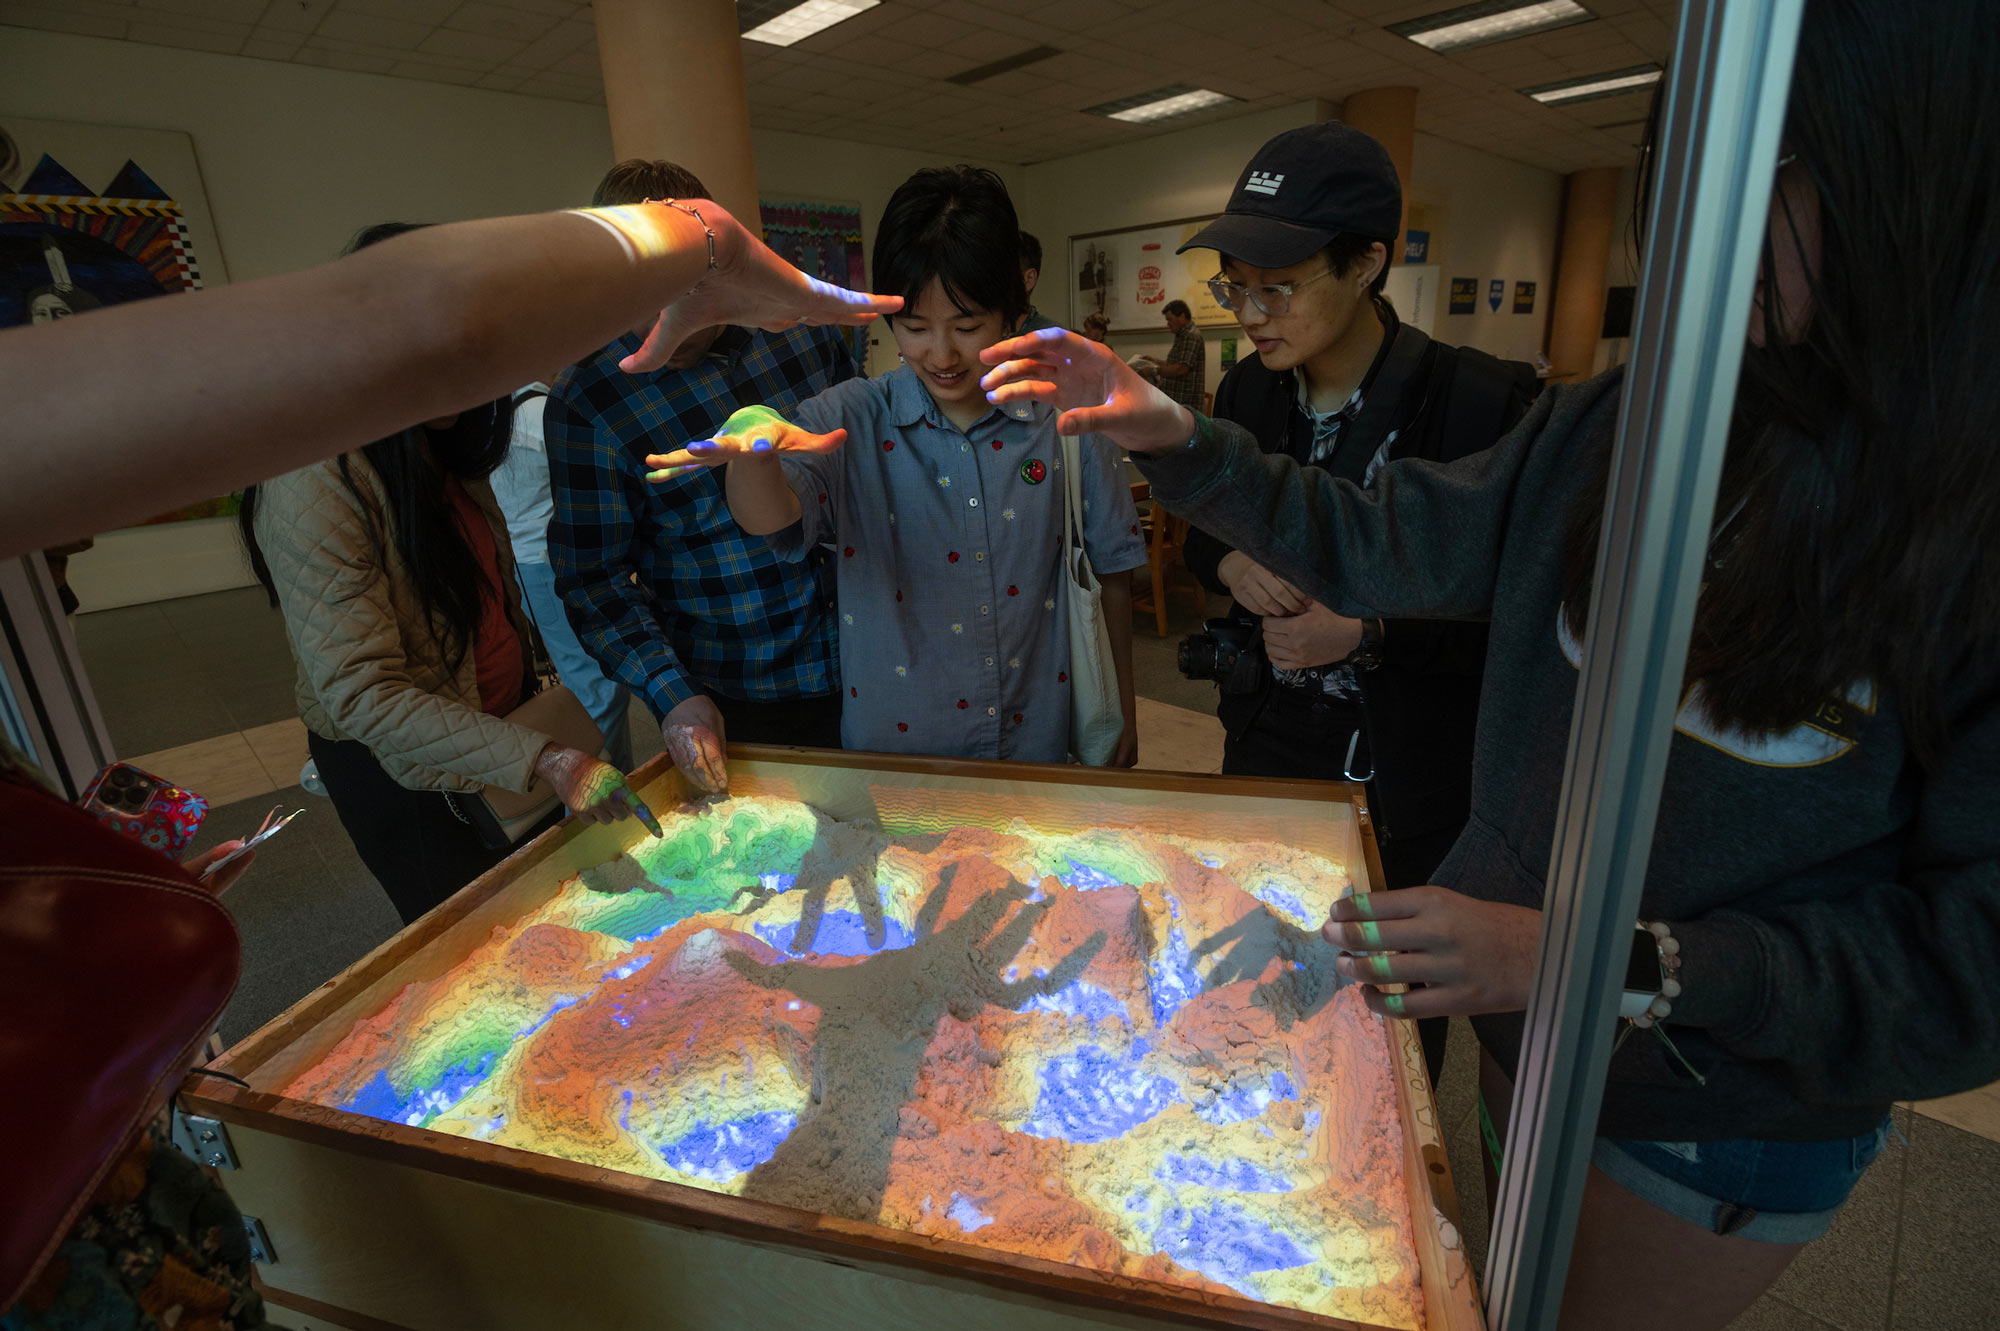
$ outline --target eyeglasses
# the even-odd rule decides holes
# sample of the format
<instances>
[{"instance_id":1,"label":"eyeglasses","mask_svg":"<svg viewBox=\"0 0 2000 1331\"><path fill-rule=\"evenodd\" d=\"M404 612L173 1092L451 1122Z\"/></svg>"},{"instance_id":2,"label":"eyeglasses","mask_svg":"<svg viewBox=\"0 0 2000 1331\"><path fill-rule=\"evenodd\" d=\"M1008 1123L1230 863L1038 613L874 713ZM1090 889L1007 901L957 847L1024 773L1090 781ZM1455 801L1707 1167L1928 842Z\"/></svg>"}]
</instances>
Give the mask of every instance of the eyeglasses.
<instances>
[{"instance_id":1,"label":"eyeglasses","mask_svg":"<svg viewBox=\"0 0 2000 1331\"><path fill-rule=\"evenodd\" d=\"M1227 310L1240 311L1246 299L1267 317L1278 318L1288 313L1292 296L1299 288L1333 275L1333 270L1329 268L1311 277L1295 282L1252 286L1228 280L1220 274L1208 280L1206 284L1214 299Z\"/></svg>"}]
</instances>

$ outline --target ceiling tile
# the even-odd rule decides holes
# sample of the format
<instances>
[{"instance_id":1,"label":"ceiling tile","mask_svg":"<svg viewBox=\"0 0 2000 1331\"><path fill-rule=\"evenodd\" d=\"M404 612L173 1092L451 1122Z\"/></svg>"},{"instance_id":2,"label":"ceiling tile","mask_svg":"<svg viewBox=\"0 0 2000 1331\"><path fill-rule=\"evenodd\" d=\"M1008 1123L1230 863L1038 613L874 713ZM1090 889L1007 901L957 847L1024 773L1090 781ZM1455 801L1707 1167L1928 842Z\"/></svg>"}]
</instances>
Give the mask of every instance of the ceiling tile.
<instances>
[{"instance_id":1,"label":"ceiling tile","mask_svg":"<svg viewBox=\"0 0 2000 1331\"><path fill-rule=\"evenodd\" d=\"M429 25L374 15L361 14L338 9L322 20L316 31L317 35L379 47L400 50L411 50L433 30Z\"/></svg>"},{"instance_id":2,"label":"ceiling tile","mask_svg":"<svg viewBox=\"0 0 2000 1331\"><path fill-rule=\"evenodd\" d=\"M337 0L337 9L342 12L377 16L430 27L439 24L462 4L464 0Z\"/></svg>"},{"instance_id":3,"label":"ceiling tile","mask_svg":"<svg viewBox=\"0 0 2000 1331\"><path fill-rule=\"evenodd\" d=\"M535 40L553 28L558 20L555 16L524 11L477 0L459 6L442 24L446 28L508 39L523 43Z\"/></svg>"},{"instance_id":4,"label":"ceiling tile","mask_svg":"<svg viewBox=\"0 0 2000 1331\"><path fill-rule=\"evenodd\" d=\"M528 44L510 59L512 63L529 68L542 68L581 49L596 50L594 25L583 21L570 21L562 23L540 38Z\"/></svg>"},{"instance_id":5,"label":"ceiling tile","mask_svg":"<svg viewBox=\"0 0 2000 1331\"><path fill-rule=\"evenodd\" d=\"M488 61L495 65L518 57L527 45L524 41L440 28L433 31L417 45L418 51Z\"/></svg>"},{"instance_id":6,"label":"ceiling tile","mask_svg":"<svg viewBox=\"0 0 2000 1331\"><path fill-rule=\"evenodd\" d=\"M333 0L271 0L258 22L262 28L303 34L313 32L333 7Z\"/></svg>"},{"instance_id":7,"label":"ceiling tile","mask_svg":"<svg viewBox=\"0 0 2000 1331\"><path fill-rule=\"evenodd\" d=\"M248 27L233 35L217 32L201 27L172 25L162 22L146 22L134 21L128 26L127 35L129 40L180 48L231 54L239 50L248 35Z\"/></svg>"},{"instance_id":8,"label":"ceiling tile","mask_svg":"<svg viewBox=\"0 0 2000 1331\"><path fill-rule=\"evenodd\" d=\"M21 3L0 3L0 24L116 39L125 37L128 25L126 20L101 15L45 8Z\"/></svg>"},{"instance_id":9,"label":"ceiling tile","mask_svg":"<svg viewBox=\"0 0 2000 1331\"><path fill-rule=\"evenodd\" d=\"M148 20L157 19L162 15L190 16L247 25L254 25L262 14L266 0L136 0L139 9L149 11ZM162 20L170 23L176 21L170 18Z\"/></svg>"}]
</instances>

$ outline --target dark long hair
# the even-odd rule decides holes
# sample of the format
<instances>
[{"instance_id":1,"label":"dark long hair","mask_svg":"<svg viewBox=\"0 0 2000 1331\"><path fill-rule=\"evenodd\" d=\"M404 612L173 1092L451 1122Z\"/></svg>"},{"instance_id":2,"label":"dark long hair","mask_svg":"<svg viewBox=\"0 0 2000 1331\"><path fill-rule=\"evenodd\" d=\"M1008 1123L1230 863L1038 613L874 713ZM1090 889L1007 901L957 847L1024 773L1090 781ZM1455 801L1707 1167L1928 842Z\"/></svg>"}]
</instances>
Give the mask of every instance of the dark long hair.
<instances>
[{"instance_id":1,"label":"dark long hair","mask_svg":"<svg viewBox=\"0 0 2000 1331\"><path fill-rule=\"evenodd\" d=\"M448 427L413 426L339 457L336 465L366 528L367 541L379 564L385 561L392 545L407 571L418 603L447 669L456 673L475 639L484 598L503 595L482 568L460 524L448 492L447 479L478 480L491 475L504 460L511 444L512 409L506 398L462 411ZM278 602L275 584L255 537L256 486L245 490L238 522L254 571L274 607ZM348 253L417 228L419 224L385 223L363 229L349 245ZM355 476L360 462L374 471L387 501L380 516Z\"/></svg>"},{"instance_id":2,"label":"dark long hair","mask_svg":"<svg viewBox=\"0 0 2000 1331\"><path fill-rule=\"evenodd\" d=\"M1875 681L1895 700L1918 762L1930 767L1946 748L1952 687L1969 666L2000 663L2000 541L1992 536L2000 501L2000 396L1991 381L2000 352L1993 311L2000 302L2000 104L1990 85L2000 61L2000 30L1986 0L1811 0L1804 18L1783 143L1818 195L1820 256L1803 333L1783 333L1770 235L1764 244L1764 347L1746 346L1705 578L1686 668L1714 721L1766 732L1793 727L1861 680ZM1601 522L1602 485L1577 509L1566 548L1566 613L1573 633L1584 632ZM1773 227L1789 246L1791 218L1780 200ZM1608 476L1609 446L1590 463Z\"/></svg>"}]
</instances>

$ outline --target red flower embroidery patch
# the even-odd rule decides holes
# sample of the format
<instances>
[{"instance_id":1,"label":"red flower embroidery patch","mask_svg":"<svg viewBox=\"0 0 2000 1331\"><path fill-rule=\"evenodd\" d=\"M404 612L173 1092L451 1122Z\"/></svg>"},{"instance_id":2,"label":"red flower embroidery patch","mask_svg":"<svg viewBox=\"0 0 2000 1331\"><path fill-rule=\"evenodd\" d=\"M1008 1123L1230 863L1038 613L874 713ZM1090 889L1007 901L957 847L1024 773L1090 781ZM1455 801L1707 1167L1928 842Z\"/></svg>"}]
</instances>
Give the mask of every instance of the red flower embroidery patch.
<instances>
[{"instance_id":1,"label":"red flower embroidery patch","mask_svg":"<svg viewBox=\"0 0 2000 1331\"><path fill-rule=\"evenodd\" d=\"M908 724L903 722L899 722L897 726L898 732L907 732L909 728Z\"/></svg>"},{"instance_id":2,"label":"red flower embroidery patch","mask_svg":"<svg viewBox=\"0 0 2000 1331\"><path fill-rule=\"evenodd\" d=\"M950 551L947 557L949 563L957 563L960 559L960 554L956 551Z\"/></svg>"}]
</instances>

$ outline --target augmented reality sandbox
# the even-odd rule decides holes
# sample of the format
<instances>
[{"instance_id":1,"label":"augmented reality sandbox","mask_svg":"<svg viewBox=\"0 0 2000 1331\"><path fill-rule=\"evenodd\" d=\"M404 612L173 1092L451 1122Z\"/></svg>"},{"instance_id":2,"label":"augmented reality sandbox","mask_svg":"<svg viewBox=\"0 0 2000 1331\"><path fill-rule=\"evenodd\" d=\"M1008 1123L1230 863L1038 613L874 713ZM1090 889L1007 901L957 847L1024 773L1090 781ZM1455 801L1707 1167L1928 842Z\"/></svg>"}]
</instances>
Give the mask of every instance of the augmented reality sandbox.
<instances>
[{"instance_id":1,"label":"augmented reality sandbox","mask_svg":"<svg viewBox=\"0 0 2000 1331\"><path fill-rule=\"evenodd\" d=\"M284 1093L347 1111L735 1195L1387 1327L1421 1326L1421 1303L1388 1046L1373 1015L1339 980L1316 926L1351 880L1343 864L1286 846L1098 828L1051 836L1023 824L896 835L830 818L795 800L752 797L709 801L661 814L665 835L567 879L553 899L492 936L445 975L405 987Z\"/></svg>"}]
</instances>

